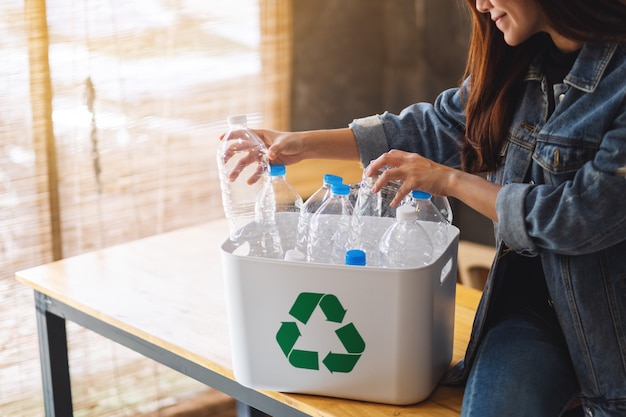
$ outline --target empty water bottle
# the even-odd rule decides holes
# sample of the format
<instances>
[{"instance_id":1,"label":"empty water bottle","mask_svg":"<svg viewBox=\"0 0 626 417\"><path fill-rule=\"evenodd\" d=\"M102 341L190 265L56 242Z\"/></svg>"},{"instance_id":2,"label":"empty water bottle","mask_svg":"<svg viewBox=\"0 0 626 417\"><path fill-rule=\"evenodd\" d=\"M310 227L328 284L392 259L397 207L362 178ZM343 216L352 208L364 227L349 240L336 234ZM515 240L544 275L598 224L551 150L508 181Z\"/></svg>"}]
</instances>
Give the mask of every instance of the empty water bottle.
<instances>
[{"instance_id":1,"label":"empty water bottle","mask_svg":"<svg viewBox=\"0 0 626 417\"><path fill-rule=\"evenodd\" d=\"M300 262L305 262L306 260L306 254L296 249L288 249L290 250L285 251L284 259L285 261Z\"/></svg>"},{"instance_id":2,"label":"empty water bottle","mask_svg":"<svg viewBox=\"0 0 626 417\"><path fill-rule=\"evenodd\" d=\"M286 177L286 169L284 165L271 165L269 179L265 184L258 197L255 208L258 218L262 211L265 218L275 215L275 224L277 225L281 239L282 248L286 250L295 248L296 235L294 232L297 227L299 213L303 204L302 198L297 191L288 181Z\"/></svg>"},{"instance_id":3,"label":"empty water bottle","mask_svg":"<svg viewBox=\"0 0 626 417\"><path fill-rule=\"evenodd\" d=\"M368 266L376 267L380 266L380 262L379 243L382 236L389 226L390 222L394 219L372 216L363 216L357 215L354 211L351 221L351 225L349 245L350 247L361 250L366 253Z\"/></svg>"},{"instance_id":4,"label":"empty water bottle","mask_svg":"<svg viewBox=\"0 0 626 417\"><path fill-rule=\"evenodd\" d=\"M284 252L276 220L276 202L271 184L268 181L262 192L260 193L255 206L255 219L254 223L245 227L246 232L244 236L250 245L249 256L276 259L282 259Z\"/></svg>"},{"instance_id":5,"label":"empty water bottle","mask_svg":"<svg viewBox=\"0 0 626 417\"><path fill-rule=\"evenodd\" d=\"M382 189L376 193L372 193L372 188L379 177L388 167L386 166L379 169L373 176L369 177L365 175L366 167L363 173L359 187L355 207L355 213L360 216L391 217L395 217L395 208L391 207L390 204L402 184L400 181L391 181L384 185Z\"/></svg>"},{"instance_id":6,"label":"empty water bottle","mask_svg":"<svg viewBox=\"0 0 626 417\"><path fill-rule=\"evenodd\" d=\"M247 115L228 116L228 130L223 137L220 143L217 154L217 160L224 212L229 224L231 239L237 241L242 233L242 227L252 222L255 215L255 203L267 177L269 162L266 146L262 141L252 130L247 127Z\"/></svg>"},{"instance_id":7,"label":"empty water bottle","mask_svg":"<svg viewBox=\"0 0 626 417\"><path fill-rule=\"evenodd\" d=\"M378 193L373 193L371 189L378 178L389 167L382 167L373 177L367 177L364 170L358 189L351 229L350 243L353 248L357 248L363 250L367 255L368 266L380 266L379 251L379 242L382 235L390 224L382 219L395 217L395 208L389 206L401 184L398 180L387 183Z\"/></svg>"},{"instance_id":8,"label":"empty water bottle","mask_svg":"<svg viewBox=\"0 0 626 417\"><path fill-rule=\"evenodd\" d=\"M413 206L417 213L417 220L423 222L422 224L429 234L433 245L433 255L436 259L447 248L448 242L448 234L449 224L447 219L439 209L433 202L431 194L420 190L413 190L409 195L408 205Z\"/></svg>"},{"instance_id":9,"label":"empty water bottle","mask_svg":"<svg viewBox=\"0 0 626 417\"><path fill-rule=\"evenodd\" d=\"M453 220L453 214L451 206L449 201L447 197L443 196L437 196L433 195L431 199L433 203L439 210L445 219L447 220L448 224L452 224Z\"/></svg>"},{"instance_id":10,"label":"empty water bottle","mask_svg":"<svg viewBox=\"0 0 626 417\"><path fill-rule=\"evenodd\" d=\"M269 178L262 190L258 202L263 203L263 199L271 199L275 201L275 212L300 212L303 202L302 198L294 186L289 183L286 177L286 167L283 165L270 165Z\"/></svg>"},{"instance_id":11,"label":"empty water bottle","mask_svg":"<svg viewBox=\"0 0 626 417\"><path fill-rule=\"evenodd\" d=\"M300 213L297 231L296 249L302 253L306 253L307 248L309 225L310 219L323 203L330 195L330 188L332 184L341 184L343 180L342 177L331 174L324 174L322 186L311 195L304 203L301 208Z\"/></svg>"},{"instance_id":12,"label":"empty water bottle","mask_svg":"<svg viewBox=\"0 0 626 417\"><path fill-rule=\"evenodd\" d=\"M407 204L404 204L397 208L395 222L387 230L382 237L379 245L381 266L389 268L410 268L424 266L431 262L433 258L433 245L430 238L424 229L417 221L417 213L414 208Z\"/></svg>"},{"instance_id":13,"label":"empty water bottle","mask_svg":"<svg viewBox=\"0 0 626 417\"><path fill-rule=\"evenodd\" d=\"M313 215L310 220L309 231L309 236L307 248L307 258L309 262L327 263L343 265L345 253L348 248L350 227L353 208L349 200L350 186L343 184L333 184L331 187L331 194L328 198Z\"/></svg>"}]
</instances>

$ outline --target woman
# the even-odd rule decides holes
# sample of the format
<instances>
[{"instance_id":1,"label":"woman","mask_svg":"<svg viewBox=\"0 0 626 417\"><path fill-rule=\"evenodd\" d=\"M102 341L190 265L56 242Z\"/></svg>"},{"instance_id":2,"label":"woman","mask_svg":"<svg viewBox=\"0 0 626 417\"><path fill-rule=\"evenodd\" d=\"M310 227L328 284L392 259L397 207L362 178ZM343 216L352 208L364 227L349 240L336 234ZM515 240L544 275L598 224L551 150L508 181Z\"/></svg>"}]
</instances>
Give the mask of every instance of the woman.
<instances>
[{"instance_id":1,"label":"woman","mask_svg":"<svg viewBox=\"0 0 626 417\"><path fill-rule=\"evenodd\" d=\"M353 121L347 129L290 133L259 130L274 162L289 164L309 158L360 159L370 175L384 165L390 166L374 186L377 191L390 179L404 182L393 202L396 206L412 188L459 199L494 221L498 251L477 314L465 358L446 376L444 383L466 383L462 416L560 416L578 397L587 416L626 416L626 4L619 0L467 0L473 12L473 32L465 80L460 87L443 92L433 104L414 104L397 115L386 113Z\"/></svg>"}]
</instances>

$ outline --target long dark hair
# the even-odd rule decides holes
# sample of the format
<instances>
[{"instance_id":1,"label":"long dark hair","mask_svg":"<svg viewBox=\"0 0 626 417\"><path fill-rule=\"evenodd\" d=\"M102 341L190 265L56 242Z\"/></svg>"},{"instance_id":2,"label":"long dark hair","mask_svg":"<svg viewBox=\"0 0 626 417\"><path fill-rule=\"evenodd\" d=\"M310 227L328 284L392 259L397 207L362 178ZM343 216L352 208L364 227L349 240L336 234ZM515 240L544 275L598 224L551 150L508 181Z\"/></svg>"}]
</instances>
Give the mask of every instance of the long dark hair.
<instances>
[{"instance_id":1,"label":"long dark hair","mask_svg":"<svg viewBox=\"0 0 626 417\"><path fill-rule=\"evenodd\" d=\"M522 80L526 73L531 60L541 44L547 42L547 34L537 34L519 45L513 47L506 44L502 34L491 20L489 14L478 12L475 7L475 0L466 0L472 14L472 34L465 74L464 78L470 77L469 94L465 97L466 125L466 137L462 152L462 168L469 172L486 172L496 170L500 160L499 156L515 109L518 104L522 90ZM535 0L543 12L550 26L561 35L573 40L585 42L612 41L626 41L626 3L621 0Z\"/></svg>"}]
</instances>

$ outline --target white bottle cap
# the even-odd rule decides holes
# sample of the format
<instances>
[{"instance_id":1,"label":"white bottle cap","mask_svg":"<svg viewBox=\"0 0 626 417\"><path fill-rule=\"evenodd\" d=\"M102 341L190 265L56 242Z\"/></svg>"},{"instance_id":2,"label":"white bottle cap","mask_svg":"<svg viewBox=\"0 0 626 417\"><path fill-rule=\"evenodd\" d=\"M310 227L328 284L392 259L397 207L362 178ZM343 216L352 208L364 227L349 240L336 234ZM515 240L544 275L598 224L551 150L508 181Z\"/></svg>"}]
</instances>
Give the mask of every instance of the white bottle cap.
<instances>
[{"instance_id":1,"label":"white bottle cap","mask_svg":"<svg viewBox=\"0 0 626 417\"><path fill-rule=\"evenodd\" d=\"M417 212L414 207L411 206L407 204L401 206L396 209L396 217L399 221L403 221L407 222L414 221L417 217Z\"/></svg>"},{"instance_id":2,"label":"white bottle cap","mask_svg":"<svg viewBox=\"0 0 626 417\"><path fill-rule=\"evenodd\" d=\"M237 115L234 115L228 116L227 121L229 125L232 124L246 124L247 122L247 118L246 114L241 114Z\"/></svg>"},{"instance_id":3,"label":"white bottle cap","mask_svg":"<svg viewBox=\"0 0 626 417\"><path fill-rule=\"evenodd\" d=\"M303 262L307 259L303 253L296 249L291 249L286 251L284 256L284 260L288 261L292 261Z\"/></svg>"}]
</instances>

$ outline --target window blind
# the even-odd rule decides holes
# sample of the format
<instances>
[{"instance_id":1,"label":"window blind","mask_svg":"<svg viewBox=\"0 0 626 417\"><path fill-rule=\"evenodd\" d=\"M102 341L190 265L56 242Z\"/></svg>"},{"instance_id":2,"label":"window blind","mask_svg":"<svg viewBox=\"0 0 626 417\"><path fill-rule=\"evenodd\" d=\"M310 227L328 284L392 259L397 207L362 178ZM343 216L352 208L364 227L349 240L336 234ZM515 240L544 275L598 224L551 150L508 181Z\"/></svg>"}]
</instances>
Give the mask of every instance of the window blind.
<instances>
[{"instance_id":1,"label":"window blind","mask_svg":"<svg viewBox=\"0 0 626 417\"><path fill-rule=\"evenodd\" d=\"M1 0L0 11L2 89L0 93L0 405L0 415L36 416L43 415L36 329L32 292L15 281L12 274L20 269L209 220L223 216L215 159L219 135L224 131L228 114L247 113L253 127L288 128L289 110L291 15L289 0L246 0L212 1L174 0L130 2L118 0ZM68 322L69 353L76 415L103 416L126 416L153 411L205 389L200 384Z\"/></svg>"}]
</instances>

